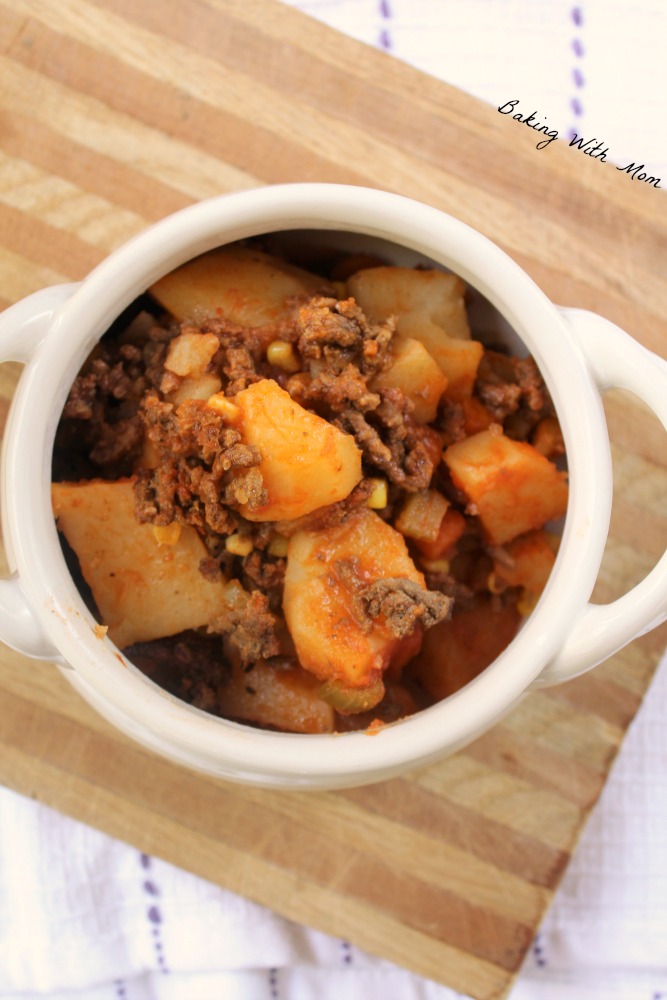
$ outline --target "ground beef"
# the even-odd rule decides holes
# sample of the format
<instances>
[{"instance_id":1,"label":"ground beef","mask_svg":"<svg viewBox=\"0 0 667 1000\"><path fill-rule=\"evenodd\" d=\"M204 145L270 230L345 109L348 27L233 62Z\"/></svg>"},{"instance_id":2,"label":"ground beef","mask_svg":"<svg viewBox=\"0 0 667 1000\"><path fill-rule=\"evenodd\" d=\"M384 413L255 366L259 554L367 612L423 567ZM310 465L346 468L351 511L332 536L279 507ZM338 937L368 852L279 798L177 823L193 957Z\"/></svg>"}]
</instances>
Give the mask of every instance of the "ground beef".
<instances>
[{"instance_id":1,"label":"ground beef","mask_svg":"<svg viewBox=\"0 0 667 1000\"><path fill-rule=\"evenodd\" d=\"M475 390L495 421L503 424L505 433L516 439L525 440L542 417L554 415L554 407L543 379L533 357L520 358L508 356L498 352L486 350L479 366Z\"/></svg>"},{"instance_id":2,"label":"ground beef","mask_svg":"<svg viewBox=\"0 0 667 1000\"><path fill-rule=\"evenodd\" d=\"M360 612L362 620L371 621L383 615L390 631L398 638L404 638L412 634L418 622L425 630L450 617L453 602L452 598L437 592L428 591L415 582L405 578L386 578L375 582L355 595L355 609Z\"/></svg>"},{"instance_id":3,"label":"ground beef","mask_svg":"<svg viewBox=\"0 0 667 1000\"><path fill-rule=\"evenodd\" d=\"M220 345L209 366L209 370L219 375L222 379L226 395L232 396L265 376L260 370L262 363L263 348L267 342L267 330L263 328L261 332L235 325L219 317L213 317L204 321L197 331L203 334L212 333L218 337ZM290 325L285 322L277 325L271 339L277 339L286 326L289 330Z\"/></svg>"},{"instance_id":4,"label":"ground beef","mask_svg":"<svg viewBox=\"0 0 667 1000\"><path fill-rule=\"evenodd\" d=\"M428 426L416 425L409 417L402 403L400 390L387 390L379 408L371 414L366 415L353 408L345 409L334 422L339 428L353 435L366 464L385 474L390 482L412 493L428 487L441 456L442 440L439 434Z\"/></svg>"},{"instance_id":5,"label":"ground beef","mask_svg":"<svg viewBox=\"0 0 667 1000\"><path fill-rule=\"evenodd\" d=\"M446 446L465 439L467 435L464 410L459 402L443 398L440 402L436 421L436 425L442 433L443 445Z\"/></svg>"},{"instance_id":6,"label":"ground beef","mask_svg":"<svg viewBox=\"0 0 667 1000\"><path fill-rule=\"evenodd\" d=\"M223 655L220 637L209 637L198 632L191 630L173 636L136 644L126 648L125 653L150 679L176 696L199 708L211 712L217 712L217 688L226 682L231 670Z\"/></svg>"},{"instance_id":7,"label":"ground beef","mask_svg":"<svg viewBox=\"0 0 667 1000\"><path fill-rule=\"evenodd\" d=\"M278 618L270 609L268 597L255 589L242 609L230 609L215 618L209 625L209 632L223 635L238 655L242 666L246 669L259 660L279 655L281 648L276 629Z\"/></svg>"},{"instance_id":8,"label":"ground beef","mask_svg":"<svg viewBox=\"0 0 667 1000\"><path fill-rule=\"evenodd\" d=\"M105 336L86 361L70 390L57 430L54 448L54 478L73 480L98 476L115 479L131 474L141 453L143 442L143 431L137 415L142 399L147 392L157 391L164 374L163 364L168 342L178 331L178 326L170 321L163 324L145 310L123 315Z\"/></svg>"},{"instance_id":9,"label":"ground beef","mask_svg":"<svg viewBox=\"0 0 667 1000\"><path fill-rule=\"evenodd\" d=\"M284 558L274 558L256 549L243 559L242 570L242 582L245 589L250 591L259 590L267 596L271 610L275 612L281 608L286 562Z\"/></svg>"},{"instance_id":10,"label":"ground beef","mask_svg":"<svg viewBox=\"0 0 667 1000\"><path fill-rule=\"evenodd\" d=\"M369 321L354 299L340 300L323 297L314 297L298 310L295 321L297 346L301 356L309 365L311 374L317 376L324 363L329 374L339 374L350 364L355 364L363 375L370 376L379 371L388 363L389 357L388 349L396 326L392 319L378 324Z\"/></svg>"},{"instance_id":11,"label":"ground beef","mask_svg":"<svg viewBox=\"0 0 667 1000\"><path fill-rule=\"evenodd\" d=\"M381 402L381 395L369 389L366 378L361 373L358 367L350 363L338 375L326 369L303 388L300 401L303 406L314 404L321 410L336 414L350 407L362 412L376 410Z\"/></svg>"},{"instance_id":12,"label":"ground beef","mask_svg":"<svg viewBox=\"0 0 667 1000\"><path fill-rule=\"evenodd\" d=\"M222 417L200 400L190 400L177 406L150 396L145 399L140 411L147 441L157 450L158 462L155 468L139 470L135 487L137 517L140 521L163 525L170 524L175 519L201 529L208 528L225 536L238 528L239 517L229 504L243 503L252 508L266 502L266 494L258 467L261 457L256 447L244 444L238 431L226 425Z\"/></svg>"}]
</instances>

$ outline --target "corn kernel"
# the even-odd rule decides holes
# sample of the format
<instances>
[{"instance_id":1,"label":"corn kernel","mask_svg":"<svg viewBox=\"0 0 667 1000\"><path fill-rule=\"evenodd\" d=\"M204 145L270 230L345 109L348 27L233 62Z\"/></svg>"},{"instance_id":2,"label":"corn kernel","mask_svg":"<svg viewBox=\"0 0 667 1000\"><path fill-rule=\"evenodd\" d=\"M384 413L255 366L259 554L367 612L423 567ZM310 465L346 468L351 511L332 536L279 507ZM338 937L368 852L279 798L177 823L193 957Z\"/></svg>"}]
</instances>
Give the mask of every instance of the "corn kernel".
<instances>
[{"instance_id":1,"label":"corn kernel","mask_svg":"<svg viewBox=\"0 0 667 1000\"><path fill-rule=\"evenodd\" d=\"M506 582L494 570L487 576L487 588L491 594L498 594L503 592L507 587Z\"/></svg>"},{"instance_id":2,"label":"corn kernel","mask_svg":"<svg viewBox=\"0 0 667 1000\"><path fill-rule=\"evenodd\" d=\"M291 343L279 340L275 340L270 343L267 348L267 358L268 362L284 370L284 371L293 373L299 371L301 366Z\"/></svg>"},{"instance_id":3,"label":"corn kernel","mask_svg":"<svg viewBox=\"0 0 667 1000\"><path fill-rule=\"evenodd\" d=\"M419 566L428 572L437 573L449 573L450 569L450 561L442 558L429 560L422 558L419 561Z\"/></svg>"},{"instance_id":4,"label":"corn kernel","mask_svg":"<svg viewBox=\"0 0 667 1000\"><path fill-rule=\"evenodd\" d=\"M288 540L285 536L277 535L269 541L268 552L271 556L281 558L287 557Z\"/></svg>"},{"instance_id":5,"label":"corn kernel","mask_svg":"<svg viewBox=\"0 0 667 1000\"><path fill-rule=\"evenodd\" d=\"M241 417L241 412L238 406L229 399L221 392L211 395L207 400L206 406L212 409L224 419L227 423L232 425L238 423Z\"/></svg>"},{"instance_id":6,"label":"corn kernel","mask_svg":"<svg viewBox=\"0 0 667 1000\"><path fill-rule=\"evenodd\" d=\"M388 502L388 492L386 479L380 478L376 478L370 480L373 485L373 489L368 498L367 502L367 506L372 509L382 509L386 507Z\"/></svg>"},{"instance_id":7,"label":"corn kernel","mask_svg":"<svg viewBox=\"0 0 667 1000\"><path fill-rule=\"evenodd\" d=\"M540 594L523 589L522 595L517 604L517 610L523 617L527 617L534 609L539 599Z\"/></svg>"},{"instance_id":8,"label":"corn kernel","mask_svg":"<svg viewBox=\"0 0 667 1000\"><path fill-rule=\"evenodd\" d=\"M237 533L226 537L225 547L227 551L234 555L241 556L246 556L252 551L253 547L252 539L247 536L243 536Z\"/></svg>"},{"instance_id":9,"label":"corn kernel","mask_svg":"<svg viewBox=\"0 0 667 1000\"><path fill-rule=\"evenodd\" d=\"M158 544L169 545L175 545L180 537L181 531L181 524L177 522L173 522L167 526L153 525L153 534Z\"/></svg>"},{"instance_id":10,"label":"corn kernel","mask_svg":"<svg viewBox=\"0 0 667 1000\"><path fill-rule=\"evenodd\" d=\"M249 594L243 587L238 580L233 579L227 582L223 589L223 600L229 609L240 611L245 607L249 598Z\"/></svg>"}]
</instances>

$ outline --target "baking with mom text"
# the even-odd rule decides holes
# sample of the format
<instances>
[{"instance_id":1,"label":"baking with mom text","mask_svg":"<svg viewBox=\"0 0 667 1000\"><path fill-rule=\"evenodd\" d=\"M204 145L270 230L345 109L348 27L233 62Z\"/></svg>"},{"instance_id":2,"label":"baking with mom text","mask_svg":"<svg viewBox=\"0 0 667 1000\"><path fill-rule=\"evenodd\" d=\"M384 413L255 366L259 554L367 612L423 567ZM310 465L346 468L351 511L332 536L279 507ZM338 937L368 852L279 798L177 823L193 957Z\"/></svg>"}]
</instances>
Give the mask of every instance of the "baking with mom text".
<instances>
[{"instance_id":1,"label":"baking with mom text","mask_svg":"<svg viewBox=\"0 0 667 1000\"><path fill-rule=\"evenodd\" d=\"M536 111L526 114L516 111L519 100L513 99L498 107L498 112L504 115L511 115L512 119L530 128L545 137L535 145L538 150L544 149L552 142L558 138L558 130L538 120ZM588 140L574 133L569 142L569 147L574 147L594 159L606 161L610 150L603 142L593 138ZM645 164L632 162L624 166L616 166L617 170L627 173L631 178L651 185L660 189L660 178L647 173L645 169Z\"/></svg>"}]
</instances>

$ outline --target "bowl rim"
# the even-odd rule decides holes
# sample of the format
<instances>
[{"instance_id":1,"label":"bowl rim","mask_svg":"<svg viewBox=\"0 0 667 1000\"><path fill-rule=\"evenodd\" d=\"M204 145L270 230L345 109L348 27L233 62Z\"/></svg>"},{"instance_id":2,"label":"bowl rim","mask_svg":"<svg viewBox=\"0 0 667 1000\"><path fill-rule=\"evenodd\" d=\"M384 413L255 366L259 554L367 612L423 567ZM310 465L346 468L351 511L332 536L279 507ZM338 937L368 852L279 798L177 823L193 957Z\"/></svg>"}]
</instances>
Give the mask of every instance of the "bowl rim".
<instances>
[{"instance_id":1,"label":"bowl rim","mask_svg":"<svg viewBox=\"0 0 667 1000\"><path fill-rule=\"evenodd\" d=\"M303 779L383 775L427 763L463 745L498 720L522 696L556 652L590 597L604 549L611 507L611 457L602 406L582 352L567 322L535 283L503 250L465 223L430 206L383 190L328 184L288 184L222 195L183 209L144 230L97 266L58 312L22 378L14 402L3 477L7 524L19 576L47 634L83 683L138 729L180 748L185 756L204 759L220 776L261 775ZM95 622L81 600L65 565L50 504L51 455L55 430L72 379L95 342L121 311L156 279L198 253L241 238L294 229L336 230L389 240L424 255L455 272L487 298L522 338L543 372L561 420L570 474L570 495L560 552L543 596L513 641L481 675L455 694L424 711L382 728L371 738L364 732L310 736L262 731L207 715L159 689L93 629Z\"/></svg>"}]
</instances>

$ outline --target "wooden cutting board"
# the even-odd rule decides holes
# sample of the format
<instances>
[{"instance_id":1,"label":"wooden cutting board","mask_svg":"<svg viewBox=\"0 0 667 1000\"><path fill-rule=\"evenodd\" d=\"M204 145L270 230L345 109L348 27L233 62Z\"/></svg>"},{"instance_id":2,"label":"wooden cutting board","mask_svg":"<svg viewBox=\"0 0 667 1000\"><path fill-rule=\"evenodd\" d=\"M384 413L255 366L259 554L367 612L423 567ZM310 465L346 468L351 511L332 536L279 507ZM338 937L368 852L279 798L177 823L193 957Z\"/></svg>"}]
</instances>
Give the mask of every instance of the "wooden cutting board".
<instances>
[{"instance_id":1,"label":"wooden cutting board","mask_svg":"<svg viewBox=\"0 0 667 1000\"><path fill-rule=\"evenodd\" d=\"M269 182L320 180L373 185L410 195L458 215L502 245L556 302L595 309L662 354L667 332L667 200L662 192L557 141L539 152L534 132L483 104L269 0L65 0L0 0L0 299L3 306L48 283L81 278L108 252L155 219L202 197ZM0 654L0 780L19 791L302 922L350 939L359 946L480 999L503 997L524 958L667 641L664 629L639 640L592 673L557 689L532 694L504 723L460 754L411 777L360 790L325 794L255 791L195 776L128 743L82 703L56 669L4 650ZM641 578L663 549L667 524L664 440L655 420L627 396L614 392L606 405L615 448L616 496L611 536L597 596L607 600ZM17 366L5 365L0 388L3 417L17 377ZM515 95L498 94L498 105Z\"/></svg>"}]
</instances>

